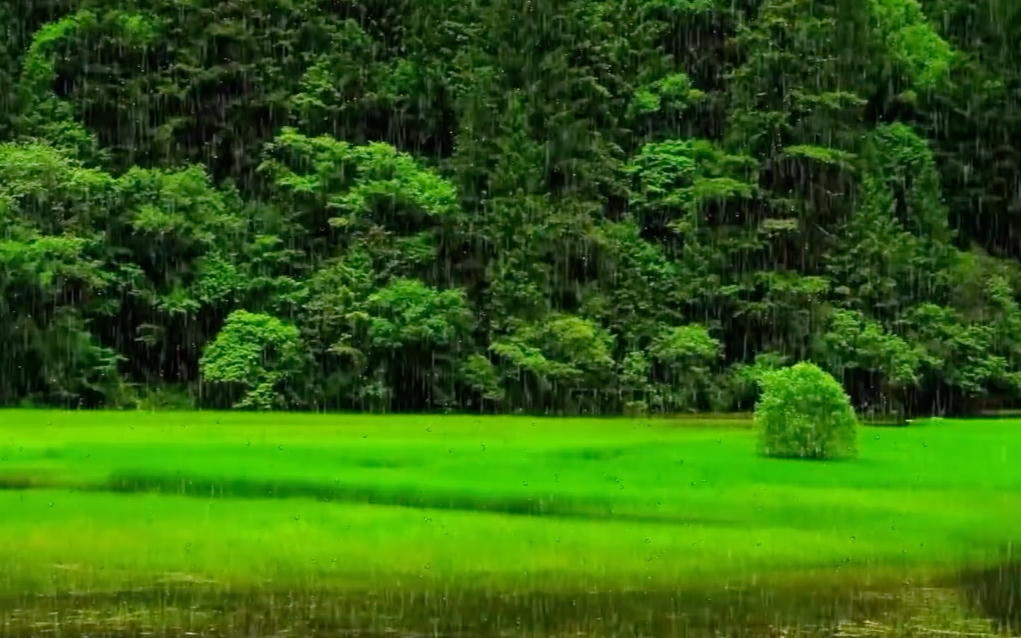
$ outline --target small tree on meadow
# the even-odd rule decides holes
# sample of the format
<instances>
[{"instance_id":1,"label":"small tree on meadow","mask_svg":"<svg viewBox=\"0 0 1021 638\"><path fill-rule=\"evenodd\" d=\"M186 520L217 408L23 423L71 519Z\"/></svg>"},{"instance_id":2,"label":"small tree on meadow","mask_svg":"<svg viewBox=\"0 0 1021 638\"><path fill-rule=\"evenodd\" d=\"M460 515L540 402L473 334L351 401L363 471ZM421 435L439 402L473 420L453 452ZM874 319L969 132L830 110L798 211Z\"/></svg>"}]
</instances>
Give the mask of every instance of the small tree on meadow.
<instances>
[{"instance_id":1,"label":"small tree on meadow","mask_svg":"<svg viewBox=\"0 0 1021 638\"><path fill-rule=\"evenodd\" d=\"M755 422L760 434L761 451L766 456L784 458L826 459L852 458L856 453L855 439L857 420L849 398L841 385L829 374L811 362L800 362L790 367L764 372L759 377L762 393L755 407Z\"/></svg>"}]
</instances>

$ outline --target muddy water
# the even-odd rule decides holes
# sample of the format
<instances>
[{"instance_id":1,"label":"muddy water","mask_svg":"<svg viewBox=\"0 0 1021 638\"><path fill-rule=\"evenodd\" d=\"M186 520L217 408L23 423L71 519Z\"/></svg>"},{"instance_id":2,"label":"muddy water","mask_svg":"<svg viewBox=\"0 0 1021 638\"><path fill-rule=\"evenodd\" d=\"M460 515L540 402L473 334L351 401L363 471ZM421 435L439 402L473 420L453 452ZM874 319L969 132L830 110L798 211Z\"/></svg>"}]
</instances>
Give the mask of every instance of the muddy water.
<instances>
[{"instance_id":1,"label":"muddy water","mask_svg":"<svg viewBox=\"0 0 1021 638\"><path fill-rule=\"evenodd\" d=\"M797 591L761 590L701 592L652 592L504 593L469 591L388 591L338 594L321 592L259 593L242 594L192 588L53 597L10 598L0 601L0 633L1 637L58 636L69 638L128 636L451 636L627 636L631 637L810 636L828 637L879 636L940 636L947 638L1008 635L1021 629L1017 616L1021 568L1006 567L961 575L954 587L846 590L830 586Z\"/></svg>"}]
</instances>

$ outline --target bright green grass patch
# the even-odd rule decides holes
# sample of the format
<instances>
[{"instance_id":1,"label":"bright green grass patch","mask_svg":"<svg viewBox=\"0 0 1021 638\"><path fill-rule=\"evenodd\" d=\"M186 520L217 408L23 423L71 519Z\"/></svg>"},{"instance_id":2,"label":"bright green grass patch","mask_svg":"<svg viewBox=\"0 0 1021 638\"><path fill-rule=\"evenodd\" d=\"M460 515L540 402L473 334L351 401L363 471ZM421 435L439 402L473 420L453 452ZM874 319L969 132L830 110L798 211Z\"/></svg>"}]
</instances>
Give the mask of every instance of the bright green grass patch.
<instances>
[{"instance_id":1,"label":"bright green grass patch","mask_svg":"<svg viewBox=\"0 0 1021 638\"><path fill-rule=\"evenodd\" d=\"M757 456L755 434L742 423L510 418L265 415L230 413L87 413L4 411L0 413L0 509L0 591L19 592L146 587L158 581L208 581L231 588L477 586L542 589L589 587L679 587L812 577L921 578L997 561L1021 526L1021 421L931 421L904 428L863 428L859 434L860 459L847 462L784 461Z\"/></svg>"}]
</instances>

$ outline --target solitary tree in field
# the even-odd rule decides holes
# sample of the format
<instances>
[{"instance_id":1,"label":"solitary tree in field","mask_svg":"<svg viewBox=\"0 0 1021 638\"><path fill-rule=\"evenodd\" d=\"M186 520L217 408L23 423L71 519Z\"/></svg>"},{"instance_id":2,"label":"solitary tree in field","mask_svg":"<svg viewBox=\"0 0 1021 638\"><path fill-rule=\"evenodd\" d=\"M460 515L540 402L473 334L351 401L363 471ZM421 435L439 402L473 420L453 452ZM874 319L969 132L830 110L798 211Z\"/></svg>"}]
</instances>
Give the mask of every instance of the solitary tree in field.
<instances>
[{"instance_id":1,"label":"solitary tree in field","mask_svg":"<svg viewBox=\"0 0 1021 638\"><path fill-rule=\"evenodd\" d=\"M791 367L765 372L760 376L762 394L755 408L755 422L760 434L761 451L766 456L784 458L824 459L850 458L856 455L855 439L857 420L848 396L840 384L829 374L811 362L801 362Z\"/></svg>"}]
</instances>

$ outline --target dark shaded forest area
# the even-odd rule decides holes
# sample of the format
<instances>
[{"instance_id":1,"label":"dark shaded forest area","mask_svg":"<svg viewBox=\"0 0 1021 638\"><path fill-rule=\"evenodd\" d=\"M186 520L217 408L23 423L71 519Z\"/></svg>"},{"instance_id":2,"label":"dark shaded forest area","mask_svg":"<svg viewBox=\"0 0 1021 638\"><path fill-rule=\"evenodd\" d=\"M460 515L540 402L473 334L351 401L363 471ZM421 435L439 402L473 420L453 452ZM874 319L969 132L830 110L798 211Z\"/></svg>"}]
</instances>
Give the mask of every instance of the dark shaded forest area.
<instances>
[{"instance_id":1,"label":"dark shaded forest area","mask_svg":"<svg viewBox=\"0 0 1021 638\"><path fill-rule=\"evenodd\" d=\"M21 0L0 7L0 404L126 407L149 403L213 407L423 411L438 410L609 414L747 410L755 400L757 371L809 359L834 374L865 413L956 413L1021 404L1021 184L1018 164L1021 139L1021 3L1007 0Z\"/></svg>"}]
</instances>

